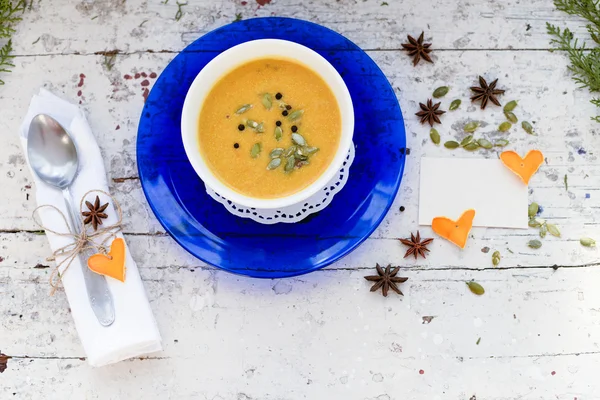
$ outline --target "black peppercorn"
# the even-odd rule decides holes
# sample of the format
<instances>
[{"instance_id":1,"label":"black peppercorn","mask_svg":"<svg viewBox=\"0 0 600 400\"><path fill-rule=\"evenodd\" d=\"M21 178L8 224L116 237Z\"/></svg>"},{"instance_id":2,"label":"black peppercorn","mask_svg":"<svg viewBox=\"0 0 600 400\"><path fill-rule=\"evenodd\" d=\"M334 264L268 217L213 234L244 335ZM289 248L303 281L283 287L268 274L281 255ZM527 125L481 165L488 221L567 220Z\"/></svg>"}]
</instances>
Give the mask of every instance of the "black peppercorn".
<instances>
[{"instance_id":1,"label":"black peppercorn","mask_svg":"<svg viewBox=\"0 0 600 400\"><path fill-rule=\"evenodd\" d=\"M275 97L278 101L279 100L282 98L282 94L278 92L279 93L276 93Z\"/></svg>"},{"instance_id":2,"label":"black peppercorn","mask_svg":"<svg viewBox=\"0 0 600 400\"><path fill-rule=\"evenodd\" d=\"M285 106L286 110L290 110L293 108L289 105L287 105Z\"/></svg>"},{"instance_id":3,"label":"black peppercorn","mask_svg":"<svg viewBox=\"0 0 600 400\"><path fill-rule=\"evenodd\" d=\"M238 130L241 131L243 131L245 129L245 125L243 124L239 124L238 126Z\"/></svg>"},{"instance_id":4,"label":"black peppercorn","mask_svg":"<svg viewBox=\"0 0 600 400\"><path fill-rule=\"evenodd\" d=\"M282 125L281 121L276 121L276 126L281 126Z\"/></svg>"},{"instance_id":5,"label":"black peppercorn","mask_svg":"<svg viewBox=\"0 0 600 400\"><path fill-rule=\"evenodd\" d=\"M298 129L297 126L295 126L295 125L291 127L291 131L295 133L295 131L296 133Z\"/></svg>"},{"instance_id":6,"label":"black peppercorn","mask_svg":"<svg viewBox=\"0 0 600 400\"><path fill-rule=\"evenodd\" d=\"M282 113L283 116L288 116L288 111L286 110L285 109Z\"/></svg>"},{"instance_id":7,"label":"black peppercorn","mask_svg":"<svg viewBox=\"0 0 600 400\"><path fill-rule=\"evenodd\" d=\"M239 144L237 143L235 143L234 146L235 149L239 148Z\"/></svg>"},{"instance_id":8,"label":"black peppercorn","mask_svg":"<svg viewBox=\"0 0 600 400\"><path fill-rule=\"evenodd\" d=\"M404 206L400 206L399 210L401 211L399 212L404 212L405 211L405 207Z\"/></svg>"}]
</instances>

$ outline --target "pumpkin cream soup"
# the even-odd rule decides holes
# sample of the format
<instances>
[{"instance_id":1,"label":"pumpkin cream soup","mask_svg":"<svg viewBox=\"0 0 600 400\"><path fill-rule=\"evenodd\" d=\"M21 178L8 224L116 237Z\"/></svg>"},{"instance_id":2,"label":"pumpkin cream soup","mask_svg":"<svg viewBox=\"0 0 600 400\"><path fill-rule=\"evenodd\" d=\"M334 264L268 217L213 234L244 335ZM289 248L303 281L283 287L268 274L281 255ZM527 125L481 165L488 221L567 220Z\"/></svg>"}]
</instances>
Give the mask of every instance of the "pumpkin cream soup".
<instances>
[{"instance_id":1,"label":"pumpkin cream soup","mask_svg":"<svg viewBox=\"0 0 600 400\"><path fill-rule=\"evenodd\" d=\"M250 197L268 199L285 197L302 190L315 181L327 168L334 158L341 137L341 117L337 101L327 84L314 72L305 66L289 60L268 58L257 60L241 65L224 76L211 90L203 104L199 120L199 138L201 154L216 177L235 191Z\"/></svg>"}]
</instances>

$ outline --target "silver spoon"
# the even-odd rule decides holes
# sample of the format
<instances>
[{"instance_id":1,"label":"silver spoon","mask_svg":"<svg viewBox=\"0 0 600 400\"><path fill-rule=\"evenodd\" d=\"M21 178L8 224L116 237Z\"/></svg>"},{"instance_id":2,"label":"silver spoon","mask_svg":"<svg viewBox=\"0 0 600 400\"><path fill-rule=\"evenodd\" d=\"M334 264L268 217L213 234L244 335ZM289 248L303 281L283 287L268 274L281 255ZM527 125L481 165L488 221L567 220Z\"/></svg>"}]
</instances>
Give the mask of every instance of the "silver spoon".
<instances>
[{"instance_id":1,"label":"silver spoon","mask_svg":"<svg viewBox=\"0 0 600 400\"><path fill-rule=\"evenodd\" d=\"M69 189L77 174L78 166L78 157L75 145L71 138L63 127L53 118L44 114L40 114L34 117L29 127L27 149L30 165L38 177L44 182L61 190L67 206L69 221L75 232L79 232L83 229L79 215L80 209L74 205L72 196ZM80 259L85 283L91 307L99 322L103 326L109 326L114 322L115 316L113 300L104 277L93 272L87 267L87 260L90 254L84 251Z\"/></svg>"}]
</instances>

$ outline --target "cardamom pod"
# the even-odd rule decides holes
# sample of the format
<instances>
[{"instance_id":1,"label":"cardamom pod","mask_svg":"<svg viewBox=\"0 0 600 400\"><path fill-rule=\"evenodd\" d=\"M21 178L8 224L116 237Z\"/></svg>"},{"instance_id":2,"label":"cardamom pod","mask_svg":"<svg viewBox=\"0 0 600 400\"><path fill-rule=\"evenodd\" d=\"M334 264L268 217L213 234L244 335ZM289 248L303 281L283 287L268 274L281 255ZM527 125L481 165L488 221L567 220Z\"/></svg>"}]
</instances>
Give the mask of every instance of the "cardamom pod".
<instances>
[{"instance_id":1,"label":"cardamom pod","mask_svg":"<svg viewBox=\"0 0 600 400\"><path fill-rule=\"evenodd\" d=\"M458 109L461 104L461 100L460 99L456 99L452 101L449 107L449 110L452 111Z\"/></svg>"},{"instance_id":2,"label":"cardamom pod","mask_svg":"<svg viewBox=\"0 0 600 400\"><path fill-rule=\"evenodd\" d=\"M499 125L498 130L501 132L505 132L509 130L512 126L513 125L509 122L507 122L505 121Z\"/></svg>"},{"instance_id":3,"label":"cardamom pod","mask_svg":"<svg viewBox=\"0 0 600 400\"><path fill-rule=\"evenodd\" d=\"M509 102L504 106L503 111L508 112L510 112L514 110L518 104L518 102L514 100L513 100Z\"/></svg>"},{"instance_id":4,"label":"cardamom pod","mask_svg":"<svg viewBox=\"0 0 600 400\"><path fill-rule=\"evenodd\" d=\"M537 249L539 249L542 245L542 244L539 240L535 239L536 240L530 240L527 244L530 248Z\"/></svg>"},{"instance_id":5,"label":"cardamom pod","mask_svg":"<svg viewBox=\"0 0 600 400\"><path fill-rule=\"evenodd\" d=\"M437 145L439 145L440 141L440 136L438 132L435 128L432 128L430 131L430 137L433 143Z\"/></svg>"},{"instance_id":6,"label":"cardamom pod","mask_svg":"<svg viewBox=\"0 0 600 400\"><path fill-rule=\"evenodd\" d=\"M522 125L522 127L525 131L527 133L531 135L534 135L533 128L533 126L528 122L527 121L523 121L521 125Z\"/></svg>"},{"instance_id":7,"label":"cardamom pod","mask_svg":"<svg viewBox=\"0 0 600 400\"><path fill-rule=\"evenodd\" d=\"M458 142L454 141L448 141L444 143L444 146L449 149L455 149L459 147L461 145Z\"/></svg>"},{"instance_id":8,"label":"cardamom pod","mask_svg":"<svg viewBox=\"0 0 600 400\"><path fill-rule=\"evenodd\" d=\"M440 98L444 96L448 93L449 89L449 87L447 86L441 86L443 87L438 87L438 88L434 90L433 95L434 98Z\"/></svg>"},{"instance_id":9,"label":"cardamom pod","mask_svg":"<svg viewBox=\"0 0 600 400\"><path fill-rule=\"evenodd\" d=\"M594 247L596 246L596 242L594 239L587 237L582 237L580 240L581 245L585 246L586 247Z\"/></svg>"},{"instance_id":10,"label":"cardamom pod","mask_svg":"<svg viewBox=\"0 0 600 400\"><path fill-rule=\"evenodd\" d=\"M465 132L472 133L480 126L480 122L478 121L471 121L466 124L465 123L464 130Z\"/></svg>"},{"instance_id":11,"label":"cardamom pod","mask_svg":"<svg viewBox=\"0 0 600 400\"><path fill-rule=\"evenodd\" d=\"M508 120L509 121L514 124L516 124L518 121L518 119L514 113L509 111L505 111L504 114Z\"/></svg>"},{"instance_id":12,"label":"cardamom pod","mask_svg":"<svg viewBox=\"0 0 600 400\"><path fill-rule=\"evenodd\" d=\"M473 281L466 282L466 283L471 292L477 295L483 295L485 292L484 288L478 283Z\"/></svg>"}]
</instances>

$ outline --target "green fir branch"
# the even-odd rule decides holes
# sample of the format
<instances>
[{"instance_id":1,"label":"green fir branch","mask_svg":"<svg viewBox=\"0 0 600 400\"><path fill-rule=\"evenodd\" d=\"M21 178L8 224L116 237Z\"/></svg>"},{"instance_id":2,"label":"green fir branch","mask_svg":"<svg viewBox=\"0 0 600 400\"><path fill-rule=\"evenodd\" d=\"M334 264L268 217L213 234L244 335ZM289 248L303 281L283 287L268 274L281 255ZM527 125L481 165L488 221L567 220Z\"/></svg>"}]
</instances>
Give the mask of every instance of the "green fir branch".
<instances>
[{"instance_id":1,"label":"green fir branch","mask_svg":"<svg viewBox=\"0 0 600 400\"><path fill-rule=\"evenodd\" d=\"M580 16L589 22L586 26L587 30L596 46L592 48L588 48L583 40L580 44L578 40L568 28L562 30L558 27L547 22L547 32L552 38L550 42L556 50L564 51L568 55L570 62L568 69L572 72L574 81L582 88L587 88L591 93L600 92L600 46L600 4L600 0L554 0L554 3L558 10L562 11L570 15ZM590 102L600 108L600 98L594 98ZM596 122L600 122L600 116L592 117Z\"/></svg>"},{"instance_id":2,"label":"green fir branch","mask_svg":"<svg viewBox=\"0 0 600 400\"><path fill-rule=\"evenodd\" d=\"M21 16L24 11L27 4L25 0L20 0L16 1L12 0L0 0L0 39L7 39L9 40L0 47L0 73L9 73L14 66L11 60L15 57L12 54L12 36L15 31L14 26L21 20ZM0 85L4 85L4 81L0 78Z\"/></svg>"}]
</instances>

